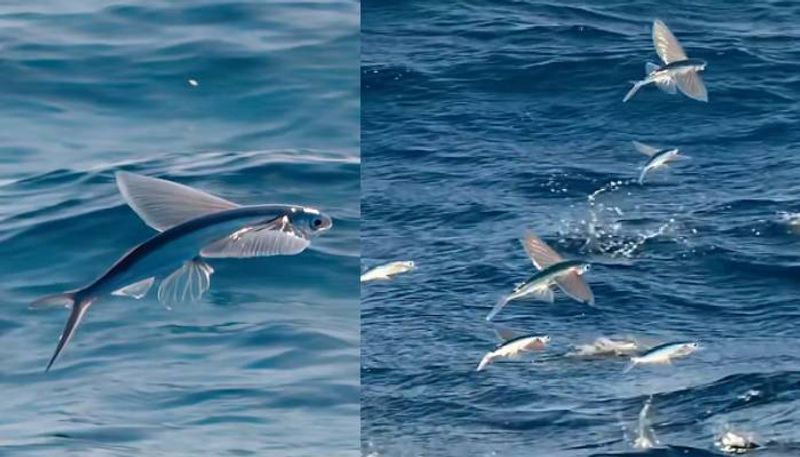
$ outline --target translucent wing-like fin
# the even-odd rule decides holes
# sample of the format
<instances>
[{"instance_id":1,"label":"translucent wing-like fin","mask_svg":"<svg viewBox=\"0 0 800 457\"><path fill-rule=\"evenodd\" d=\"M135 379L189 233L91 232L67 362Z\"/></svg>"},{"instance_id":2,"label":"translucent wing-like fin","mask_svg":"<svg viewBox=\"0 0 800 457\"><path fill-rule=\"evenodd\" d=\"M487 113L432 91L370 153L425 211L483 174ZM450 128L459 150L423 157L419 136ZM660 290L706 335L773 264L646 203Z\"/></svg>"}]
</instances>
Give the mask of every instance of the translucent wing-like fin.
<instances>
[{"instance_id":1,"label":"translucent wing-like fin","mask_svg":"<svg viewBox=\"0 0 800 457\"><path fill-rule=\"evenodd\" d=\"M508 341L517 338L521 334L509 328L499 325L495 325L494 330L499 339L503 341Z\"/></svg>"},{"instance_id":2,"label":"translucent wing-like fin","mask_svg":"<svg viewBox=\"0 0 800 457\"><path fill-rule=\"evenodd\" d=\"M641 153L651 157L657 153L658 149L654 147L634 140L632 143L635 149Z\"/></svg>"},{"instance_id":3,"label":"translucent wing-like fin","mask_svg":"<svg viewBox=\"0 0 800 457\"><path fill-rule=\"evenodd\" d=\"M540 270L564 260L561 256L551 248L542 240L532 233L528 233L522 243L527 254L532 261L535 267Z\"/></svg>"},{"instance_id":4,"label":"translucent wing-like fin","mask_svg":"<svg viewBox=\"0 0 800 457\"><path fill-rule=\"evenodd\" d=\"M676 80L672 78L667 79L660 79L655 82L656 86L663 91L669 94L677 94Z\"/></svg>"},{"instance_id":5,"label":"translucent wing-like fin","mask_svg":"<svg viewBox=\"0 0 800 457\"><path fill-rule=\"evenodd\" d=\"M294 227L288 217L281 216L265 224L245 227L204 247L201 251L202 257L217 258L239 258L281 255L295 255L306 249L311 241L301 232Z\"/></svg>"},{"instance_id":6,"label":"translucent wing-like fin","mask_svg":"<svg viewBox=\"0 0 800 457\"><path fill-rule=\"evenodd\" d=\"M585 280L577 272L571 272L556 279L556 283L561 289L565 293L573 299L589 304L594 304L594 297L592 292Z\"/></svg>"},{"instance_id":7,"label":"translucent wing-like fin","mask_svg":"<svg viewBox=\"0 0 800 457\"><path fill-rule=\"evenodd\" d=\"M534 290L530 295L536 299L546 302L550 303L554 303L554 295L553 290L549 287L542 287L542 288Z\"/></svg>"},{"instance_id":8,"label":"translucent wing-like fin","mask_svg":"<svg viewBox=\"0 0 800 457\"><path fill-rule=\"evenodd\" d=\"M655 20L653 25L652 36L655 48L657 53L665 64L688 59L682 47L676 38L665 24L660 20Z\"/></svg>"},{"instance_id":9,"label":"translucent wing-like fin","mask_svg":"<svg viewBox=\"0 0 800 457\"><path fill-rule=\"evenodd\" d=\"M155 279L153 276L149 278L145 279L129 285L112 292L112 295L121 296L125 296L137 299L140 299L146 296L153 284Z\"/></svg>"},{"instance_id":10,"label":"translucent wing-like fin","mask_svg":"<svg viewBox=\"0 0 800 457\"><path fill-rule=\"evenodd\" d=\"M192 219L209 214L234 208L238 205L229 201L181 184L161 179L149 177L128 172L122 171L116 173L116 182L121 193L126 202L147 225L159 231L163 231Z\"/></svg>"},{"instance_id":11,"label":"translucent wing-like fin","mask_svg":"<svg viewBox=\"0 0 800 457\"><path fill-rule=\"evenodd\" d=\"M699 101L708 102L708 97L707 90L701 76L695 70L690 72L676 74L675 79L678 87L682 93L691 98Z\"/></svg>"},{"instance_id":12,"label":"translucent wing-like fin","mask_svg":"<svg viewBox=\"0 0 800 457\"><path fill-rule=\"evenodd\" d=\"M158 292L158 298L168 309L177 304L193 302L199 300L210 287L210 278L214 271L212 267L198 258L185 262L182 267L172 273L161 282Z\"/></svg>"}]
</instances>

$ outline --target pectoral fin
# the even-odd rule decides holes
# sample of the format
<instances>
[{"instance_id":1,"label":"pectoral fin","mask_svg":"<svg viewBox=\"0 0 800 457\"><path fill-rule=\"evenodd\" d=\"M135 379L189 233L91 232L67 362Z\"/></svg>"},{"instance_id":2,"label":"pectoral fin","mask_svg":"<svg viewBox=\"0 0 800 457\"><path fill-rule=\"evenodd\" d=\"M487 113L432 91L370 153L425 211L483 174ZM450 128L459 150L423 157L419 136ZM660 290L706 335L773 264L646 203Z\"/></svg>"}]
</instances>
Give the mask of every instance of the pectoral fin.
<instances>
[{"instance_id":1,"label":"pectoral fin","mask_svg":"<svg viewBox=\"0 0 800 457\"><path fill-rule=\"evenodd\" d=\"M677 61L685 60L687 57L681 45L666 25L660 20L655 20L653 25L652 36L656 52L665 64Z\"/></svg>"},{"instance_id":2,"label":"pectoral fin","mask_svg":"<svg viewBox=\"0 0 800 457\"><path fill-rule=\"evenodd\" d=\"M669 94L676 94L677 92L676 81L671 78L669 79L660 79L655 81L655 85L660 89L665 92Z\"/></svg>"},{"instance_id":3,"label":"pectoral fin","mask_svg":"<svg viewBox=\"0 0 800 457\"><path fill-rule=\"evenodd\" d=\"M177 304L192 302L199 300L202 296L210 287L210 278L214 271L212 267L201 259L195 257L195 259L185 262L182 267L172 273L161 282L158 292L158 298L168 309Z\"/></svg>"},{"instance_id":4,"label":"pectoral fin","mask_svg":"<svg viewBox=\"0 0 800 457\"><path fill-rule=\"evenodd\" d=\"M564 259L546 243L534 234L528 233L522 243L523 243L523 247L536 268L540 270L563 260Z\"/></svg>"},{"instance_id":5,"label":"pectoral fin","mask_svg":"<svg viewBox=\"0 0 800 457\"><path fill-rule=\"evenodd\" d=\"M594 304L594 297L592 292L585 280L577 273L573 271L562 276L556 279L556 283L562 290L565 293L574 299L589 304Z\"/></svg>"},{"instance_id":6,"label":"pectoral fin","mask_svg":"<svg viewBox=\"0 0 800 457\"><path fill-rule=\"evenodd\" d=\"M123 197L128 204L146 224L158 231L162 231L192 219L217 212L236 208L238 205L224 199L178 183L128 172L122 171L116 173L117 185Z\"/></svg>"},{"instance_id":7,"label":"pectoral fin","mask_svg":"<svg viewBox=\"0 0 800 457\"><path fill-rule=\"evenodd\" d=\"M539 300L544 301L550 303L554 303L554 295L553 291L550 286L546 286L532 291L530 295Z\"/></svg>"},{"instance_id":8,"label":"pectoral fin","mask_svg":"<svg viewBox=\"0 0 800 457\"><path fill-rule=\"evenodd\" d=\"M708 102L708 97L707 90L699 73L692 71L691 72L683 73L675 75L675 79L677 83L677 87L687 96L698 101Z\"/></svg>"},{"instance_id":9,"label":"pectoral fin","mask_svg":"<svg viewBox=\"0 0 800 457\"><path fill-rule=\"evenodd\" d=\"M204 247L201 251L202 257L215 258L239 258L281 255L294 255L300 253L308 247L310 242L306 235L294 227L288 217L281 216L264 224L245 227Z\"/></svg>"},{"instance_id":10,"label":"pectoral fin","mask_svg":"<svg viewBox=\"0 0 800 457\"><path fill-rule=\"evenodd\" d=\"M632 143L635 149L641 153L649 157L653 156L658 152L657 148L635 140Z\"/></svg>"},{"instance_id":11,"label":"pectoral fin","mask_svg":"<svg viewBox=\"0 0 800 457\"><path fill-rule=\"evenodd\" d=\"M145 279L129 285L112 292L112 295L119 296L125 296L137 299L140 299L146 296L153 284L155 279L153 276L149 278Z\"/></svg>"},{"instance_id":12,"label":"pectoral fin","mask_svg":"<svg viewBox=\"0 0 800 457\"><path fill-rule=\"evenodd\" d=\"M511 340L520 336L518 332L503 326L499 325L495 325L494 329L496 334L498 338L505 342Z\"/></svg>"}]
</instances>

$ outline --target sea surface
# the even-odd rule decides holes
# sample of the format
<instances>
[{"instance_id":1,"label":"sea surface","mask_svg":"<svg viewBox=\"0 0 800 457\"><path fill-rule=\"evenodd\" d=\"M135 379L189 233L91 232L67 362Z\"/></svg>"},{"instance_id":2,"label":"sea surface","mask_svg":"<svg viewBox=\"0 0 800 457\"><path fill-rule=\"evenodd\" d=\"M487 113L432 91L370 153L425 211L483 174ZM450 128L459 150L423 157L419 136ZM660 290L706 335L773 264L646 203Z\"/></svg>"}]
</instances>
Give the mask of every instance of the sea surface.
<instances>
[{"instance_id":1,"label":"sea surface","mask_svg":"<svg viewBox=\"0 0 800 457\"><path fill-rule=\"evenodd\" d=\"M662 448L647 455L719 455L713 439L727 428L752 435L765 447L756 456L800 455L800 221L800 72L800 4L793 2L596 1L582 2L518 1L393 2L365 1L362 22L362 269L394 260L414 260L419 268L388 282L365 283L362 289L362 454L373 456L576 456L634 454L637 415L652 395L651 426ZM475 372L479 359L499 342L485 317L494 303L534 271L518 240L530 229L567 257L588 258L594 267L585 275L596 295L595 306L580 304L557 292L555 304L526 300L511 302L494 320L520 332L551 335L549 348ZM642 78L645 62L657 60L649 31L655 17L666 21L690 56L709 61L704 76L711 101L706 104L646 86L627 104L621 102L632 81ZM639 366L624 375L625 358L583 360L563 356L571 346L610 335L630 336L650 345L675 340L698 340L704 349L669 366ZM691 158L652 173L642 187L634 182L647 157L633 150L631 140L679 149Z\"/></svg>"},{"instance_id":2,"label":"sea surface","mask_svg":"<svg viewBox=\"0 0 800 457\"><path fill-rule=\"evenodd\" d=\"M357 275L359 268L359 3L351 1L287 2L184 1L122 2L94 1L14 1L0 5L0 362L0 455L19 456L320 456L359 455L359 312ZM333 217L335 226L298 256L209 261L215 269L209 293L198 303L165 309L153 294L142 300L114 297L95 303L67 349L48 374L44 372L69 312L63 309L31 310L28 305L35 298L85 285L107 269L124 252L155 234L124 203L113 181L116 170L127 170L181 182L243 204L288 203L316 206Z\"/></svg>"}]
</instances>

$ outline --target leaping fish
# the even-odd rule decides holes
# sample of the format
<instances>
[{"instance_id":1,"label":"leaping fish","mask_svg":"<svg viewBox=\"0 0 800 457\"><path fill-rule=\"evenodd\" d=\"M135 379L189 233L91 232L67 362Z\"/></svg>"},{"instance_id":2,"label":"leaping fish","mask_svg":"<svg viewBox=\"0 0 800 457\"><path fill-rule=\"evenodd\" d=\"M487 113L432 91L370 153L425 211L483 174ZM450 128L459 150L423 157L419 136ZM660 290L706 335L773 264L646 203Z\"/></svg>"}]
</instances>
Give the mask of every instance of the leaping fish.
<instances>
[{"instance_id":1,"label":"leaping fish","mask_svg":"<svg viewBox=\"0 0 800 457\"><path fill-rule=\"evenodd\" d=\"M481 371L498 358L511 358L516 357L524 352L543 349L550 341L550 337L545 335L523 335L507 341L498 345L494 350L487 353L481 360L476 371Z\"/></svg>"},{"instance_id":2,"label":"leaping fish","mask_svg":"<svg viewBox=\"0 0 800 457\"><path fill-rule=\"evenodd\" d=\"M529 296L552 303L554 299L552 285L556 285L569 296L575 300L589 304L594 304L594 296L589 286L581 276L590 269L590 264L582 260L565 260L542 240L529 232L523 242L523 246L538 272L526 281L515 288L511 294L500 299L486 317L487 321L491 320L507 303L513 300Z\"/></svg>"},{"instance_id":3,"label":"leaping fish","mask_svg":"<svg viewBox=\"0 0 800 457\"><path fill-rule=\"evenodd\" d=\"M671 364L673 359L687 356L701 348L698 342L673 342L663 344L655 347L644 353L640 356L631 357L630 362L623 372L626 373L631 370L634 366L641 364Z\"/></svg>"},{"instance_id":4,"label":"leaping fish","mask_svg":"<svg viewBox=\"0 0 800 457\"><path fill-rule=\"evenodd\" d=\"M376 267L368 271L361 275L360 280L361 283L377 280L389 280L392 276L413 270L416 264L412 261L396 261Z\"/></svg>"},{"instance_id":5,"label":"leaping fish","mask_svg":"<svg viewBox=\"0 0 800 457\"><path fill-rule=\"evenodd\" d=\"M205 258L239 258L298 254L310 245L312 238L330 229L333 223L330 217L313 208L294 205L274 204L243 206L189 187L169 181L121 171L116 173L116 182L125 201L149 226L161 232L127 252L96 280L81 288L40 298L33 303L33 307L60 305L71 307L71 312L54 353L47 366L48 371L74 335L76 329L89 309L97 300L110 295L125 296L140 299L146 295L157 279L161 281L157 294L159 301L167 305L198 300L209 288L213 268L205 262Z\"/></svg>"},{"instance_id":6,"label":"leaping fish","mask_svg":"<svg viewBox=\"0 0 800 457\"><path fill-rule=\"evenodd\" d=\"M668 166L669 163L675 160L688 158L688 156L679 153L678 148L659 149L654 147L637 141L633 141L634 148L643 154L647 155L649 159L643 168L639 176L638 181L640 185L644 183L645 176L649 171Z\"/></svg>"},{"instance_id":7,"label":"leaping fish","mask_svg":"<svg viewBox=\"0 0 800 457\"><path fill-rule=\"evenodd\" d=\"M688 58L679 42L663 22L656 19L653 24L652 35L655 48L657 53L664 65L660 66L650 62L646 63L645 70L646 76L643 80L635 82L633 86L622 101L627 102L642 87L652 83L667 93L674 94L679 90L688 97L699 101L708 102L707 90L699 73L705 69L707 62L701 59Z\"/></svg>"}]
</instances>

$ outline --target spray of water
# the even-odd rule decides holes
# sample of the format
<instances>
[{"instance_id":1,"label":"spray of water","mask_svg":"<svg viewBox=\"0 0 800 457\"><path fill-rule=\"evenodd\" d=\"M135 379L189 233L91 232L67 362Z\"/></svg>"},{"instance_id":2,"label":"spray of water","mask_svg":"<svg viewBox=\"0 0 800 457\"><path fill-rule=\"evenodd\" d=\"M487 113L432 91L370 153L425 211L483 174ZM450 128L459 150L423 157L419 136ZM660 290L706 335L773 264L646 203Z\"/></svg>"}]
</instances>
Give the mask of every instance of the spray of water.
<instances>
[{"instance_id":1,"label":"spray of water","mask_svg":"<svg viewBox=\"0 0 800 457\"><path fill-rule=\"evenodd\" d=\"M631 196L631 186L639 187L635 180L615 180L607 183L587 196L587 215L584 219L577 221L563 221L562 238L585 238L580 250L585 253L600 255L611 258L633 258L649 240L674 233L678 227L675 218L670 218L656 226L645 229L640 227L630 228L631 222L625 222L626 210L612 198L624 191L626 196Z\"/></svg>"}]
</instances>

